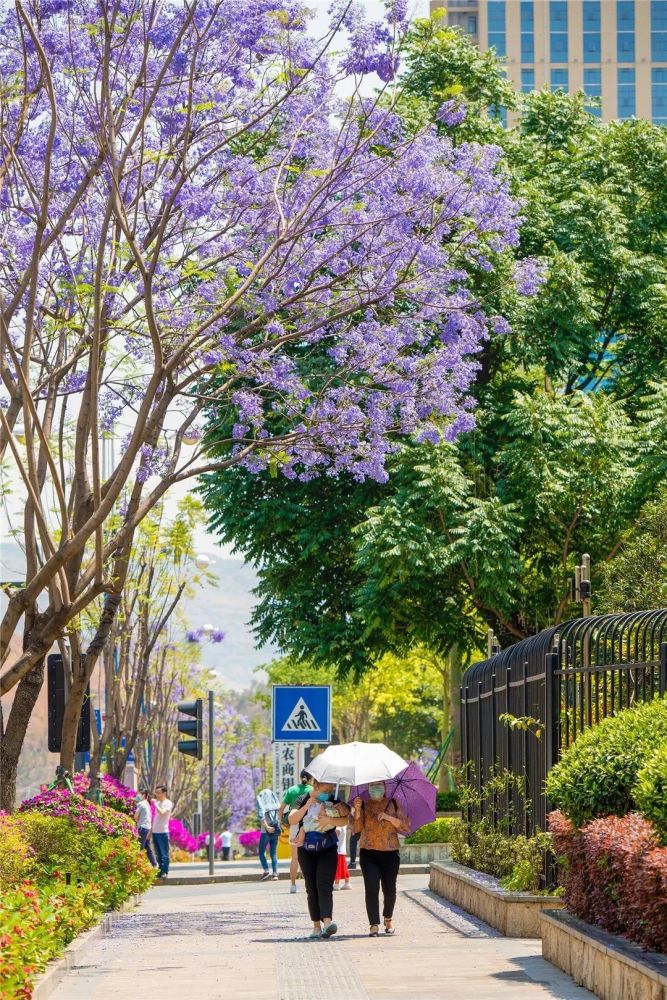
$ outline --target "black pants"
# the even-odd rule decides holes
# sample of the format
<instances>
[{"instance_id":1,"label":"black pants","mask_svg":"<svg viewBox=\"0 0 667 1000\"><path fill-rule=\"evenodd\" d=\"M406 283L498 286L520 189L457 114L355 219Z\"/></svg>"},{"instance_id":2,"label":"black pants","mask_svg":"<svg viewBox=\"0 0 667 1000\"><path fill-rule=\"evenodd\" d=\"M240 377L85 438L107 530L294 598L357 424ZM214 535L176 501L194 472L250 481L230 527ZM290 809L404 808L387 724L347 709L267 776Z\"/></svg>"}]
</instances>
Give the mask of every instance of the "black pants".
<instances>
[{"instance_id":1,"label":"black pants","mask_svg":"<svg viewBox=\"0 0 667 1000\"><path fill-rule=\"evenodd\" d=\"M384 919L390 919L393 915L396 898L396 885L400 864L400 856L399 851L381 851L365 849L360 849L360 863L363 875L365 890L365 899L369 925L380 925L379 898L380 884L383 892L383 915Z\"/></svg>"},{"instance_id":2,"label":"black pants","mask_svg":"<svg viewBox=\"0 0 667 1000\"><path fill-rule=\"evenodd\" d=\"M360 833L355 833L350 836L349 855L350 853L350 863L356 864L358 847Z\"/></svg>"},{"instance_id":3,"label":"black pants","mask_svg":"<svg viewBox=\"0 0 667 1000\"><path fill-rule=\"evenodd\" d=\"M298 859L305 882L310 919L315 922L332 917L333 905L333 884L336 872L338 855L337 850L337 844L321 852L311 852L299 847L298 852Z\"/></svg>"}]
</instances>

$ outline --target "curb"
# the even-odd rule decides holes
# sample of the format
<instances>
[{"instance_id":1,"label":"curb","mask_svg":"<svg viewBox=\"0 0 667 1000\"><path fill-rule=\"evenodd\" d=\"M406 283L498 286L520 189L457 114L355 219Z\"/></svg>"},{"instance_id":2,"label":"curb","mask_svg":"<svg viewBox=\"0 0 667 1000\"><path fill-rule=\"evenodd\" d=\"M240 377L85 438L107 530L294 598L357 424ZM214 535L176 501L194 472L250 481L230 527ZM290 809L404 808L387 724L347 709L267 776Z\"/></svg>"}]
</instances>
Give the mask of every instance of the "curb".
<instances>
[{"instance_id":1,"label":"curb","mask_svg":"<svg viewBox=\"0 0 667 1000\"><path fill-rule=\"evenodd\" d=\"M257 883L261 881L257 872L247 873L219 875L212 876L208 875L178 876L170 876L164 880L157 880L154 887L158 888L162 887L233 883ZM404 874L428 874L430 870L430 864L410 864L401 866L400 873ZM362 877L361 869L355 869L349 872L351 878ZM279 872L279 881L289 881L289 872Z\"/></svg>"},{"instance_id":2,"label":"curb","mask_svg":"<svg viewBox=\"0 0 667 1000\"><path fill-rule=\"evenodd\" d=\"M95 944L108 933L117 916L132 911L141 901L142 895L137 895L122 904L118 910L110 911L104 915L99 923L95 926L77 936L67 947L61 956L52 960L36 981L32 990L32 1000L47 1000L53 993L70 970L74 968Z\"/></svg>"}]
</instances>

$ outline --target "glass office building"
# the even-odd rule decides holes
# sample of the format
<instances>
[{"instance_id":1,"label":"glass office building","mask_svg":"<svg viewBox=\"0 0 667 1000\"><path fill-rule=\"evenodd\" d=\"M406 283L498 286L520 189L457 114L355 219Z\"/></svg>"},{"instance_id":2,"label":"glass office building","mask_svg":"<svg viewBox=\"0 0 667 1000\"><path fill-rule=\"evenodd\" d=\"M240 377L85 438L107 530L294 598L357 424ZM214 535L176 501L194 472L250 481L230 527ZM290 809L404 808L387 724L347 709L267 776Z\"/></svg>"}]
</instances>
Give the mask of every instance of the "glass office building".
<instances>
[{"instance_id":1,"label":"glass office building","mask_svg":"<svg viewBox=\"0 0 667 1000\"><path fill-rule=\"evenodd\" d=\"M483 51L492 47L505 61L508 75L520 92L546 87L574 92L582 90L590 97L588 109L605 120L642 117L667 126L667 0L434 0L432 8L445 6L448 22L468 33Z\"/></svg>"}]
</instances>

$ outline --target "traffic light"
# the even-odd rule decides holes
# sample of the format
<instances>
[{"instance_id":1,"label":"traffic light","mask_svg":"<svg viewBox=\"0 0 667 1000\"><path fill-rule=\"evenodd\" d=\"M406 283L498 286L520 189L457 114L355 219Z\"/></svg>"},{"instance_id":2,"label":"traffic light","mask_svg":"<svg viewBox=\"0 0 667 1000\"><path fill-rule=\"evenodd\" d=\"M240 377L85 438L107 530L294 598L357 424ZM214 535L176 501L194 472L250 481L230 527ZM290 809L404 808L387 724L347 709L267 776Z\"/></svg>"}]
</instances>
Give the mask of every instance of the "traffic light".
<instances>
[{"instance_id":1,"label":"traffic light","mask_svg":"<svg viewBox=\"0 0 667 1000\"><path fill-rule=\"evenodd\" d=\"M61 751L62 730L66 699L63 659L61 654L50 654L47 659L48 731L48 751L56 754ZM90 686L88 686L84 700L78 727L76 745L75 749L77 753L90 752L91 740Z\"/></svg>"},{"instance_id":2,"label":"traffic light","mask_svg":"<svg viewBox=\"0 0 667 1000\"><path fill-rule=\"evenodd\" d=\"M190 719L178 719L178 731L192 738L184 740L179 740L178 745L179 752L195 757L201 761L203 757L203 700L199 698L193 701L180 702L177 706L178 712L191 717Z\"/></svg>"}]
</instances>

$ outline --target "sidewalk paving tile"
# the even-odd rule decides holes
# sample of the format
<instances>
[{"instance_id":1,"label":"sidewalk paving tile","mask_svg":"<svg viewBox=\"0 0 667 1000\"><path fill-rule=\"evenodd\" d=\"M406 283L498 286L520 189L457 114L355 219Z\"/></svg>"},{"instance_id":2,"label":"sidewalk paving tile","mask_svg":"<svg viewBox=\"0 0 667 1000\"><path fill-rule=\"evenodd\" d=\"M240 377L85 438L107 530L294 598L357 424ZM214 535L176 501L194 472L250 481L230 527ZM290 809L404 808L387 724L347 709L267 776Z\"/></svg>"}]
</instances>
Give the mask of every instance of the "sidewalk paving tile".
<instances>
[{"instance_id":1,"label":"sidewalk paving tile","mask_svg":"<svg viewBox=\"0 0 667 1000\"><path fill-rule=\"evenodd\" d=\"M369 938L361 883L334 897L335 917L341 932L329 941L310 941L304 890L291 896L284 882L278 883L163 887L150 892L136 912L118 918L95 954L70 972L52 996L54 1000L117 1000L149 985L148 996L171 1000L192 994L199 1000L585 1000L593 996L541 958L539 941L502 938L497 932L428 892L426 875L405 875L400 877L395 937Z\"/></svg>"}]
</instances>

